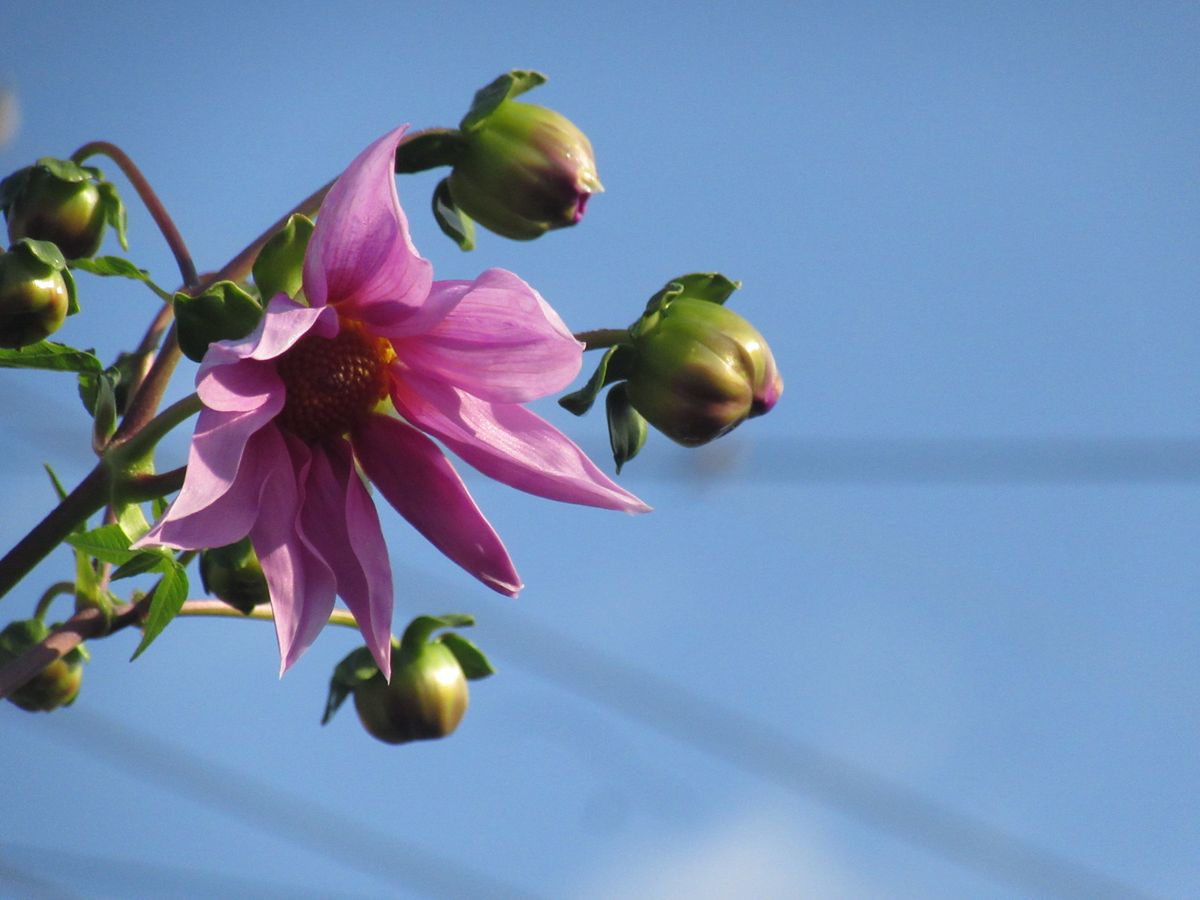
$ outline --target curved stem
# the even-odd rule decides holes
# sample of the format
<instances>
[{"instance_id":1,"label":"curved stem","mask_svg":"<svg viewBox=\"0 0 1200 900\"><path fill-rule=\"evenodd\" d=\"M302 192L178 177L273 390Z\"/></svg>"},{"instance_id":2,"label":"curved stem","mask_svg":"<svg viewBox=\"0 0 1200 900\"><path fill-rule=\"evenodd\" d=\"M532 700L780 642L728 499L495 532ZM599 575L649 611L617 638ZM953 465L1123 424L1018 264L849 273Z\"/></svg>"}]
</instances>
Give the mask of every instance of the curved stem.
<instances>
[{"instance_id":1,"label":"curved stem","mask_svg":"<svg viewBox=\"0 0 1200 900\"><path fill-rule=\"evenodd\" d=\"M578 332L574 334L575 339L586 344L585 351L611 347L629 340L629 329L596 329L594 330Z\"/></svg>"},{"instance_id":2,"label":"curved stem","mask_svg":"<svg viewBox=\"0 0 1200 900\"><path fill-rule=\"evenodd\" d=\"M0 598L15 585L79 524L105 506L109 498L111 481L108 467L102 462L56 507L0 560Z\"/></svg>"},{"instance_id":3,"label":"curved stem","mask_svg":"<svg viewBox=\"0 0 1200 900\"><path fill-rule=\"evenodd\" d=\"M51 585L43 594L35 608L34 617L40 621L44 620L52 603L57 597L68 594L74 594L75 586L72 582L62 581Z\"/></svg>"},{"instance_id":4,"label":"curved stem","mask_svg":"<svg viewBox=\"0 0 1200 900\"><path fill-rule=\"evenodd\" d=\"M73 162L81 163L92 155L101 154L113 160L133 186L152 217L174 255L184 284L193 285L197 280L196 269L183 238L158 196L140 170L128 155L118 145L105 141L93 141L79 148L71 157Z\"/></svg>"}]
</instances>

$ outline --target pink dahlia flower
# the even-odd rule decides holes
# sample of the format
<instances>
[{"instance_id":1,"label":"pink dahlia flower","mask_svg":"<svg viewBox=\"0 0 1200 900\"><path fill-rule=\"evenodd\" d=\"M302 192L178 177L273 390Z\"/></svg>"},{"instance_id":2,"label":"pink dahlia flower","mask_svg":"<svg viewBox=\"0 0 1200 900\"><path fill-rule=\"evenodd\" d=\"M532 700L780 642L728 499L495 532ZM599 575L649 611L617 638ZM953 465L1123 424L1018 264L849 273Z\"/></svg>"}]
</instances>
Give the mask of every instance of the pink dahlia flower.
<instances>
[{"instance_id":1,"label":"pink dahlia flower","mask_svg":"<svg viewBox=\"0 0 1200 900\"><path fill-rule=\"evenodd\" d=\"M431 435L487 476L527 492L557 500L631 512L647 511L646 504L608 479L568 437L519 404L566 387L581 367L582 346L538 293L511 272L492 268L473 281L432 281L431 264L416 253L396 191L392 161L403 127L370 144L335 183L321 208L302 268L306 305L281 294L271 299L258 329L242 340L213 343L204 357L195 382L203 405L191 445L185 485L163 518L139 543L191 549L222 546L249 535L267 578L281 655L281 675L315 639L340 595L354 615L379 666L389 676L393 595L391 571L376 510L358 469L365 473L391 505L444 554L495 591L514 597L522 585L502 542Z\"/></svg>"}]
</instances>

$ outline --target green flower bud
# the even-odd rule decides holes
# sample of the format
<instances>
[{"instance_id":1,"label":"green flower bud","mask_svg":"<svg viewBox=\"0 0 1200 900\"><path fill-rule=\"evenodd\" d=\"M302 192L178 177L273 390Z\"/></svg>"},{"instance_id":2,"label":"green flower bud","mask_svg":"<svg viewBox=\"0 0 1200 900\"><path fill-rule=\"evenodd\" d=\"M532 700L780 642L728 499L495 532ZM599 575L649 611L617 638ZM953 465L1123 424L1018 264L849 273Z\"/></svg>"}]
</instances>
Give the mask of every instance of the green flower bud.
<instances>
[{"instance_id":1,"label":"green flower bud","mask_svg":"<svg viewBox=\"0 0 1200 900\"><path fill-rule=\"evenodd\" d=\"M748 418L768 413L782 393L783 383L768 345L750 323L718 302L682 295L668 300L651 311L631 329L632 353L626 391L631 405L661 432L684 446L698 446L722 436Z\"/></svg>"},{"instance_id":2,"label":"green flower bud","mask_svg":"<svg viewBox=\"0 0 1200 900\"><path fill-rule=\"evenodd\" d=\"M353 691L355 708L364 727L375 738L390 744L446 737L457 728L468 707L468 689L466 676L454 652L442 642L422 642L418 645L392 649L392 676L389 684L378 671L373 677L358 684Z\"/></svg>"},{"instance_id":3,"label":"green flower bud","mask_svg":"<svg viewBox=\"0 0 1200 900\"><path fill-rule=\"evenodd\" d=\"M268 585L259 562L248 537L232 544L202 551L199 564L201 579L206 591L247 615L258 605L269 601Z\"/></svg>"},{"instance_id":4,"label":"green flower bud","mask_svg":"<svg viewBox=\"0 0 1200 900\"><path fill-rule=\"evenodd\" d=\"M93 256L100 247L108 217L105 197L101 190L96 171L64 161L46 159L15 173L0 184L0 206L7 219L9 240L14 243L24 238L49 241L56 244L67 259Z\"/></svg>"},{"instance_id":5,"label":"green flower bud","mask_svg":"<svg viewBox=\"0 0 1200 900\"><path fill-rule=\"evenodd\" d=\"M547 108L506 99L484 116L473 128L464 131L465 144L448 180L449 192L457 208L495 233L515 240L531 240L547 231L576 224L582 219L590 195L604 190L598 178L592 146L586 136L568 119Z\"/></svg>"},{"instance_id":6,"label":"green flower bud","mask_svg":"<svg viewBox=\"0 0 1200 900\"><path fill-rule=\"evenodd\" d=\"M79 693L83 676L83 663L89 658L86 649L81 644L47 666L6 698L25 711L49 711L72 704ZM21 656L25 651L41 642L50 633L45 624L35 618L11 623L0 634L0 667Z\"/></svg>"},{"instance_id":7,"label":"green flower bud","mask_svg":"<svg viewBox=\"0 0 1200 900\"><path fill-rule=\"evenodd\" d=\"M15 349L39 342L58 330L70 310L73 290L65 265L61 269L46 260L29 241L22 241L5 253L0 252L0 348Z\"/></svg>"}]
</instances>

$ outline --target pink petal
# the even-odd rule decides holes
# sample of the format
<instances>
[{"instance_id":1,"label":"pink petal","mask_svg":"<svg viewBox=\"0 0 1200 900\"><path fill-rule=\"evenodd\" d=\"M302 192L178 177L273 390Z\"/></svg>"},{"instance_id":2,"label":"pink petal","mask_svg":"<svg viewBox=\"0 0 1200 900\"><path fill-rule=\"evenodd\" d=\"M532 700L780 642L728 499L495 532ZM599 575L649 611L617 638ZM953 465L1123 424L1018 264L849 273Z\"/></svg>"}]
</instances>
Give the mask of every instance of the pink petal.
<instances>
[{"instance_id":1,"label":"pink petal","mask_svg":"<svg viewBox=\"0 0 1200 900\"><path fill-rule=\"evenodd\" d=\"M233 540L244 536L252 519L253 506L243 510L250 488L245 480L253 478L254 456L249 450L252 439L258 432L269 429L270 422L282 407L282 395L272 396L261 408L238 413L229 413L207 409L201 409L189 451L189 457L184 486L163 520L182 520L208 509L231 493L233 494L220 508L225 516L235 516L238 522L246 521L246 527ZM203 541L190 546L212 547L229 541ZM198 532L202 530L201 521L215 520L211 514L191 524ZM232 491L236 481L241 481L240 490Z\"/></svg>"},{"instance_id":2,"label":"pink petal","mask_svg":"<svg viewBox=\"0 0 1200 900\"><path fill-rule=\"evenodd\" d=\"M273 465L263 474L260 494L261 512L249 535L268 584L281 658L281 676L312 643L325 625L334 606L336 581L332 571L304 539L297 526L304 499L303 485L310 463L310 455L303 443L271 429L275 444L271 457Z\"/></svg>"},{"instance_id":3,"label":"pink petal","mask_svg":"<svg viewBox=\"0 0 1200 900\"><path fill-rule=\"evenodd\" d=\"M311 331L323 337L334 337L338 332L337 316L334 311L304 306L280 293L268 303L263 317L250 335L235 341L219 341L210 345L197 375L198 386L214 368L233 364L247 359L267 360L276 358Z\"/></svg>"},{"instance_id":4,"label":"pink petal","mask_svg":"<svg viewBox=\"0 0 1200 900\"><path fill-rule=\"evenodd\" d=\"M273 396L284 397L284 386L271 363L248 359L229 364L213 365L197 375L197 392L202 403L210 409L229 412L242 412L257 409L269 404Z\"/></svg>"},{"instance_id":5,"label":"pink petal","mask_svg":"<svg viewBox=\"0 0 1200 900\"><path fill-rule=\"evenodd\" d=\"M349 444L344 441L311 447L312 457L304 483L304 501L299 520L303 536L334 574L337 592L344 600L357 621L364 638L385 678L390 678L391 655L390 646L393 593L391 572L386 547L374 505L353 465Z\"/></svg>"},{"instance_id":6,"label":"pink petal","mask_svg":"<svg viewBox=\"0 0 1200 900\"><path fill-rule=\"evenodd\" d=\"M393 401L403 417L443 441L454 453L487 476L524 491L551 499L630 512L648 512L650 507L606 477L570 439L535 414L516 404L492 404L450 386L411 374L393 388Z\"/></svg>"},{"instance_id":7,"label":"pink petal","mask_svg":"<svg viewBox=\"0 0 1200 900\"><path fill-rule=\"evenodd\" d=\"M272 455L276 450L274 427L269 426L256 432L239 449L235 474L226 484L210 474L193 458L180 494L159 522L134 545L135 549L145 546L167 546L182 549L201 549L220 546L239 540L249 532L259 513L262 474L275 464ZM208 410L201 412L201 426Z\"/></svg>"},{"instance_id":8,"label":"pink petal","mask_svg":"<svg viewBox=\"0 0 1200 900\"><path fill-rule=\"evenodd\" d=\"M396 342L396 351L402 364L429 378L447 382L486 400L503 403L525 402L554 392L571 383L581 368L583 343L578 342L550 306L521 278L502 269L489 269L470 284L459 302L445 318L426 333ZM459 290L462 282L450 282Z\"/></svg>"},{"instance_id":9,"label":"pink petal","mask_svg":"<svg viewBox=\"0 0 1200 900\"><path fill-rule=\"evenodd\" d=\"M407 326L410 333L424 329L437 320L436 311L423 309L432 279L431 263L419 256L409 236L407 220L398 200L394 171L395 149L407 127L398 128L377 140L361 153L338 179L323 202L305 257L303 279L305 294L313 307L336 303L344 314L369 323L382 311L371 311L372 305L384 305L382 320L390 323L395 330Z\"/></svg>"},{"instance_id":10,"label":"pink petal","mask_svg":"<svg viewBox=\"0 0 1200 900\"><path fill-rule=\"evenodd\" d=\"M522 585L503 543L477 506L450 462L436 445L410 425L382 415L372 416L353 436L354 453L367 474L390 504L441 552L485 584L501 593L515 597Z\"/></svg>"}]
</instances>

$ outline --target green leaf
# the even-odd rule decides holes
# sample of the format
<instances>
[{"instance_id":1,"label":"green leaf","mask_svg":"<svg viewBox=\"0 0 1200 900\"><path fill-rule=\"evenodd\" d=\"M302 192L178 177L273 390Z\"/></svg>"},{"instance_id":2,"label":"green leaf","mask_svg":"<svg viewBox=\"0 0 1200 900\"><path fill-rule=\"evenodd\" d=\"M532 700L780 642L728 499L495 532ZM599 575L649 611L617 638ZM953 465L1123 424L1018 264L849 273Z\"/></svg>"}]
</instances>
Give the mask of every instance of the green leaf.
<instances>
[{"instance_id":1,"label":"green leaf","mask_svg":"<svg viewBox=\"0 0 1200 900\"><path fill-rule=\"evenodd\" d=\"M450 632L440 636L439 641L450 650L458 662L467 680L479 680L495 674L496 670L482 651L469 640L454 632Z\"/></svg>"},{"instance_id":2,"label":"green leaf","mask_svg":"<svg viewBox=\"0 0 1200 900\"><path fill-rule=\"evenodd\" d=\"M447 179L443 179L436 187L432 199L432 208L435 220L442 232L455 241L461 250L468 251L474 249L474 241L475 229L473 220L455 205L450 193Z\"/></svg>"},{"instance_id":3,"label":"green leaf","mask_svg":"<svg viewBox=\"0 0 1200 900\"><path fill-rule=\"evenodd\" d=\"M157 570L162 573L162 577L154 590L144 628L142 639L132 656L131 661L141 655L175 617L186 600L188 591L188 580L184 568L174 560L166 559L161 562Z\"/></svg>"},{"instance_id":4,"label":"green leaf","mask_svg":"<svg viewBox=\"0 0 1200 900\"><path fill-rule=\"evenodd\" d=\"M262 315L262 308L257 301L238 285L230 281L219 281L195 297L182 292L175 294L174 303L180 347L191 360L201 361L210 343L221 340L235 340L247 336L258 323Z\"/></svg>"},{"instance_id":5,"label":"green leaf","mask_svg":"<svg viewBox=\"0 0 1200 900\"><path fill-rule=\"evenodd\" d=\"M313 222L303 215L293 214L282 229L275 233L263 247L253 265L253 278L261 297L268 301L280 292L294 299L302 289L302 275L304 255L314 228Z\"/></svg>"},{"instance_id":6,"label":"green leaf","mask_svg":"<svg viewBox=\"0 0 1200 900\"><path fill-rule=\"evenodd\" d=\"M582 416L589 411L600 393L606 385L624 376L624 372L617 374L621 367L612 365L621 345L608 348L602 356L595 371L583 388L560 398L557 403L565 409L578 416Z\"/></svg>"},{"instance_id":7,"label":"green leaf","mask_svg":"<svg viewBox=\"0 0 1200 900\"><path fill-rule=\"evenodd\" d=\"M91 258L84 257L72 260L70 264L72 268L85 271L95 275L106 277L122 277L147 283L150 279L148 271L140 268L130 260L121 257L108 255Z\"/></svg>"},{"instance_id":8,"label":"green leaf","mask_svg":"<svg viewBox=\"0 0 1200 900\"><path fill-rule=\"evenodd\" d=\"M606 405L610 442L616 466L616 471L619 475L623 465L635 457L644 445L648 431L648 426L644 417L634 409L627 396L625 384L618 384L611 389L606 398Z\"/></svg>"},{"instance_id":9,"label":"green leaf","mask_svg":"<svg viewBox=\"0 0 1200 900\"><path fill-rule=\"evenodd\" d=\"M135 542L147 533L150 527L140 506L136 503L127 503L117 507L117 523L131 543Z\"/></svg>"},{"instance_id":10,"label":"green leaf","mask_svg":"<svg viewBox=\"0 0 1200 900\"><path fill-rule=\"evenodd\" d=\"M93 450L100 455L115 432L117 421L117 409L114 379L105 372L95 378L95 402L92 410L94 418L93 424L92 443Z\"/></svg>"},{"instance_id":11,"label":"green leaf","mask_svg":"<svg viewBox=\"0 0 1200 900\"><path fill-rule=\"evenodd\" d=\"M127 211L115 186L108 182L101 181L97 186L104 211L106 223L114 229L122 249L128 251L127 228Z\"/></svg>"},{"instance_id":12,"label":"green leaf","mask_svg":"<svg viewBox=\"0 0 1200 900\"><path fill-rule=\"evenodd\" d=\"M113 570L110 579L115 581L157 570L168 556L166 551L154 549L147 549L138 552L126 562Z\"/></svg>"},{"instance_id":13,"label":"green leaf","mask_svg":"<svg viewBox=\"0 0 1200 900\"><path fill-rule=\"evenodd\" d=\"M476 130L491 112L507 99L514 98L546 82L547 78L541 73L530 70L511 70L476 92L470 109L460 124L460 129L465 132Z\"/></svg>"},{"instance_id":14,"label":"green leaf","mask_svg":"<svg viewBox=\"0 0 1200 900\"><path fill-rule=\"evenodd\" d=\"M57 475L49 464L42 464L45 470L50 479L56 494L60 502L66 499L68 493ZM76 528L76 532L82 532L84 529L82 523Z\"/></svg>"},{"instance_id":15,"label":"green leaf","mask_svg":"<svg viewBox=\"0 0 1200 900\"><path fill-rule=\"evenodd\" d=\"M90 350L80 350L58 343L45 340L19 349L0 349L0 368L20 368L72 372L100 372L104 367Z\"/></svg>"},{"instance_id":16,"label":"green leaf","mask_svg":"<svg viewBox=\"0 0 1200 900\"><path fill-rule=\"evenodd\" d=\"M322 726L327 724L345 700L360 683L381 675L380 671L369 650L364 645L354 650L337 665L332 676L324 713L321 722Z\"/></svg>"},{"instance_id":17,"label":"green leaf","mask_svg":"<svg viewBox=\"0 0 1200 900\"><path fill-rule=\"evenodd\" d=\"M116 564L122 564L128 561L138 552L130 549L130 540L118 524L109 524L78 534L69 535L65 540L68 544L101 561Z\"/></svg>"}]
</instances>

